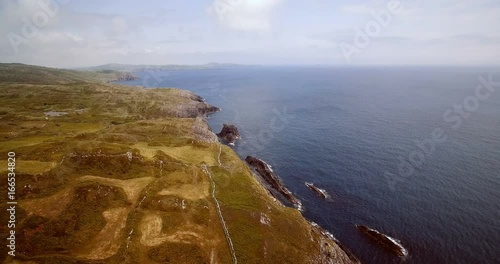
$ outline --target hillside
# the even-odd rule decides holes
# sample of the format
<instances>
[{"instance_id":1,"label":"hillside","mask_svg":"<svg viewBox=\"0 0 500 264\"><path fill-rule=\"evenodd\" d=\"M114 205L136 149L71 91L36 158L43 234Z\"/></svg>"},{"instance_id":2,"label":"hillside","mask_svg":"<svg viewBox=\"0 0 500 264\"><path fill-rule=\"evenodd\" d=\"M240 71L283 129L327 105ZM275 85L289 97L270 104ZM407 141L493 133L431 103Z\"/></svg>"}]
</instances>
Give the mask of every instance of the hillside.
<instances>
[{"instance_id":1,"label":"hillside","mask_svg":"<svg viewBox=\"0 0 500 264\"><path fill-rule=\"evenodd\" d=\"M16 64L0 64L0 155L6 161L9 152L15 152L16 248L15 257L9 256L5 250L0 251L0 263L198 263L247 263L352 263L347 254L318 227L306 221L298 211L284 206L269 195L256 179L246 164L228 147L219 143L202 116L218 110L191 92L174 89L145 89L137 87L128 87L102 82L115 78L114 73L83 72L54 69ZM5 238L11 229L7 226L9 214L1 214L0 232ZM0 200L4 213L8 196L2 193ZM3 166L2 176L8 174Z\"/></svg>"}]
</instances>

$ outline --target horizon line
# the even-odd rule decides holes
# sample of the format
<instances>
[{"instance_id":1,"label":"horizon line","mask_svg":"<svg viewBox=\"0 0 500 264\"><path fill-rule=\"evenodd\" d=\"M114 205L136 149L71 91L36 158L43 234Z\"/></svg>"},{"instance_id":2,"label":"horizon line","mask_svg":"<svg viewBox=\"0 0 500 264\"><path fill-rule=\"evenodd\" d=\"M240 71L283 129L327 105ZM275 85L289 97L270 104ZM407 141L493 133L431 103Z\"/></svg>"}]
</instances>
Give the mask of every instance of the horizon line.
<instances>
[{"instance_id":1,"label":"horizon line","mask_svg":"<svg viewBox=\"0 0 500 264\"><path fill-rule=\"evenodd\" d=\"M80 70L91 68L95 68L114 65L119 66L134 66L138 67L143 66L147 67L182 66L196 66L217 65L226 66L230 65L235 66L260 67L343 67L347 68L362 67L442 67L459 68L482 67L500 67L500 64L471 64L467 65L461 64L457 65L451 64L367 64L336 64L318 63L296 64L278 64L280 63L273 64L269 63L261 64L250 64L230 62L213 62L190 64L188 63L184 64L180 63L162 64L157 64L137 63L139 64L118 63L112 62L103 64L87 66L83 66L69 67L34 64L19 62L0 62L0 64L19 64L23 65L44 67L57 69Z\"/></svg>"}]
</instances>

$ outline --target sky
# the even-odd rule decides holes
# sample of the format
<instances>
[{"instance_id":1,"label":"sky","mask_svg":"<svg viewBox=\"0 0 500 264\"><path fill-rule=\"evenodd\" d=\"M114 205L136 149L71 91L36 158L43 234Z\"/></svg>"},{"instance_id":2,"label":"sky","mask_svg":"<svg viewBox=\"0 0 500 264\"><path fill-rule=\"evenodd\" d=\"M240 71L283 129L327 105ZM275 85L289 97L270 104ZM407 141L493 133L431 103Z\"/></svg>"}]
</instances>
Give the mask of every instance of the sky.
<instances>
[{"instance_id":1,"label":"sky","mask_svg":"<svg viewBox=\"0 0 500 264\"><path fill-rule=\"evenodd\" d=\"M248 64L301 65L498 65L500 61L500 0L251 0L86 0L0 0L0 62L14 62L64 68L93 66L111 63L136 64L202 64L212 62Z\"/></svg>"}]
</instances>

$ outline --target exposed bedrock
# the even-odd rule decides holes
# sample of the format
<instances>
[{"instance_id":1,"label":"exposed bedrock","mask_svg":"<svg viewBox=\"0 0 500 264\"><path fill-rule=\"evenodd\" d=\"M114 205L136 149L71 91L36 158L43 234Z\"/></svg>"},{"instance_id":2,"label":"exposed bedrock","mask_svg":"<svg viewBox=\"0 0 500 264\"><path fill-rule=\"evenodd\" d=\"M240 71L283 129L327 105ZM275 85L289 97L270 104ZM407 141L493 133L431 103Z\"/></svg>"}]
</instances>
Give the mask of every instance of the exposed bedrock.
<instances>
[{"instance_id":1,"label":"exposed bedrock","mask_svg":"<svg viewBox=\"0 0 500 264\"><path fill-rule=\"evenodd\" d=\"M248 164L252 166L264 179L268 183L277 191L283 195L288 201L294 205L297 209L302 210L302 204L284 185L280 178L272 171L267 163L257 158L251 156L247 156L245 160Z\"/></svg>"},{"instance_id":2,"label":"exposed bedrock","mask_svg":"<svg viewBox=\"0 0 500 264\"><path fill-rule=\"evenodd\" d=\"M391 251L399 256L406 256L408 255L408 251L403 247L400 241L396 239L384 234L379 232L380 231L375 230L363 225L357 225L357 228L370 239L375 242L387 249Z\"/></svg>"},{"instance_id":3,"label":"exposed bedrock","mask_svg":"<svg viewBox=\"0 0 500 264\"><path fill-rule=\"evenodd\" d=\"M327 190L321 189L317 187L312 183L306 182L305 185L319 196L323 198L324 199L329 199L330 197L330 195L325 191Z\"/></svg>"},{"instance_id":4,"label":"exposed bedrock","mask_svg":"<svg viewBox=\"0 0 500 264\"><path fill-rule=\"evenodd\" d=\"M217 137L218 136L226 141L230 144L234 144L235 141L240 138L240 135L237 127L233 125L223 124L223 127L220 133L217 134Z\"/></svg>"}]
</instances>

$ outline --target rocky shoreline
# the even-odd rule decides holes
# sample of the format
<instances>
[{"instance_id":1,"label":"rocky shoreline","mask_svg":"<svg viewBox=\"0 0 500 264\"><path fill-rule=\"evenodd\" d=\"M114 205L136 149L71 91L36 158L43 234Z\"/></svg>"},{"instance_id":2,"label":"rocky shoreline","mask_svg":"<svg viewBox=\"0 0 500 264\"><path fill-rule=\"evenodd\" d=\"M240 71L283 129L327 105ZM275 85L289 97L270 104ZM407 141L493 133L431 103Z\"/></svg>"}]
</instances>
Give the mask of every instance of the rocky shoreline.
<instances>
[{"instance_id":1,"label":"rocky shoreline","mask_svg":"<svg viewBox=\"0 0 500 264\"><path fill-rule=\"evenodd\" d=\"M289 202L295 206L299 211L303 211L303 207L301 201L296 198L285 186L280 178L271 170L269 165L263 161L257 158L249 156L244 160L253 168L263 177L266 182L270 184L272 188L273 188L286 198Z\"/></svg>"},{"instance_id":2,"label":"rocky shoreline","mask_svg":"<svg viewBox=\"0 0 500 264\"><path fill-rule=\"evenodd\" d=\"M196 118L199 126L208 128L209 138L204 132L203 140L210 142L218 142L217 138L223 139L230 145L234 145L235 141L241 137L237 127L233 125L224 124L220 133L215 134L207 123L205 118L210 114L221 111L221 109L206 103L205 99L193 93L186 91L182 91L180 96L187 97L193 102L183 108L181 112L177 113L178 117ZM303 213L304 209L301 201L288 189L280 178L273 171L270 165L261 159L251 156L247 156L245 160L249 167L259 174L264 181L259 181L268 192L269 195L276 199L279 199L272 190L276 191L299 211ZM348 257L339 263L361 263L358 259L329 232L314 222L309 222L312 232L317 233L320 237L320 252L323 257L319 263L329 263L334 264L340 262L335 262L338 258L339 249ZM365 235L374 242L398 255L396 256L406 257L409 253L402 245L399 240L390 237L375 230L362 225L356 225L359 231ZM312 183L308 182L304 184L318 196L326 200L331 199L331 196L323 189L319 188ZM201 135L202 133L196 133Z\"/></svg>"},{"instance_id":3,"label":"rocky shoreline","mask_svg":"<svg viewBox=\"0 0 500 264\"><path fill-rule=\"evenodd\" d=\"M321 258L318 263L336 264L339 257L339 249L345 254L342 263L351 263L356 264L361 262L329 232L314 222L308 222L311 226L311 231L318 234L321 237L319 242L320 248ZM279 177L274 173L269 164L258 158L251 156L247 156L245 160L249 166L255 170L269 186L279 193L299 211L302 212L304 208L301 201L295 197L291 191L287 188ZM233 125L223 124L223 128L220 133L216 134L217 136L226 140L229 144L234 145L234 141L239 138L240 135L238 129ZM306 185L310 188L326 199L330 197L325 191L310 184L312 186ZM262 182L261 183L263 186L273 198L277 198L269 188Z\"/></svg>"},{"instance_id":4,"label":"rocky shoreline","mask_svg":"<svg viewBox=\"0 0 500 264\"><path fill-rule=\"evenodd\" d=\"M348 257L352 262L357 264L361 263L358 258L351 253L349 249L348 249L340 243L340 241L336 238L329 232L314 222L310 222L310 223L324 238L334 242L336 245L340 247L340 249L344 251Z\"/></svg>"}]
</instances>

